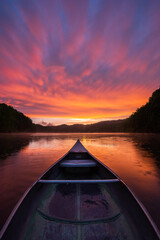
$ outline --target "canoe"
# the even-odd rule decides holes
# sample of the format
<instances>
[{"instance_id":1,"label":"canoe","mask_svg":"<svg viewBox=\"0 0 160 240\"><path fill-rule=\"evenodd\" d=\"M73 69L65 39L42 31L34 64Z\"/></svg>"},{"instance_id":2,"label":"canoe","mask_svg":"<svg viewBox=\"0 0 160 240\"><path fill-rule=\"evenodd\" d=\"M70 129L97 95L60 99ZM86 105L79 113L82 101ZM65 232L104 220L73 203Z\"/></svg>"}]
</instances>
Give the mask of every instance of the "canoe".
<instances>
[{"instance_id":1,"label":"canoe","mask_svg":"<svg viewBox=\"0 0 160 240\"><path fill-rule=\"evenodd\" d=\"M5 240L15 239L16 240L68 240L119 240L123 239L134 240L153 240L160 239L160 234L158 229L145 209L140 202L122 180L106 166L86 150L79 140L78 140L72 148L60 159L49 168L26 192L22 198L18 203L9 217L0 234L0 239Z\"/></svg>"}]
</instances>

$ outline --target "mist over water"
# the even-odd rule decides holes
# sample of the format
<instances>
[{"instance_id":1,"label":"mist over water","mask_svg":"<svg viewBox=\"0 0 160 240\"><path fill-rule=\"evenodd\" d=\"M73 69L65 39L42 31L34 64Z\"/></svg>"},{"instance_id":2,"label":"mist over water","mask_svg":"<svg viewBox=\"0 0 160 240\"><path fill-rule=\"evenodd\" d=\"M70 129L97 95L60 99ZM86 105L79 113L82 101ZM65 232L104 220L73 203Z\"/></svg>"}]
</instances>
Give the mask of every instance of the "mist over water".
<instances>
[{"instance_id":1,"label":"mist over water","mask_svg":"<svg viewBox=\"0 0 160 240\"><path fill-rule=\"evenodd\" d=\"M160 134L121 134L117 133L95 134L84 134L59 134L37 133L35 134L1 134L0 139L0 211L0 228L1 228L15 205L28 187L56 161L66 153L75 143L77 139L80 139L82 143L87 149L90 152L115 172L127 185L135 194L145 207L158 227L160 228L160 207L159 203L160 199Z\"/></svg>"}]
</instances>

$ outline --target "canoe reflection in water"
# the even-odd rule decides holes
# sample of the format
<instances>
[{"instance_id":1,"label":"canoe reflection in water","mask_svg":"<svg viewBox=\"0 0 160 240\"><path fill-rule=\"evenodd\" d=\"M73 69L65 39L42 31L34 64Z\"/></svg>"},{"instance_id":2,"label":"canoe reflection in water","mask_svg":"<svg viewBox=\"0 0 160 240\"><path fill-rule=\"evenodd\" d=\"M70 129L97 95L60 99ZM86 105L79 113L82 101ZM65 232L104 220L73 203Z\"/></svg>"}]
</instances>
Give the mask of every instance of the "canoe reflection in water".
<instances>
[{"instance_id":1,"label":"canoe reflection in water","mask_svg":"<svg viewBox=\"0 0 160 240\"><path fill-rule=\"evenodd\" d=\"M84 147L79 140L78 140L68 153L53 165L42 175L24 195L13 211L1 232L1 239L4 240L16 239L21 239L30 240L41 239L45 240L49 239L62 240L78 239L91 240L118 240L123 239L149 240L160 239L160 236L157 228L140 202L135 197L124 183L120 179L117 175L88 152Z\"/></svg>"}]
</instances>

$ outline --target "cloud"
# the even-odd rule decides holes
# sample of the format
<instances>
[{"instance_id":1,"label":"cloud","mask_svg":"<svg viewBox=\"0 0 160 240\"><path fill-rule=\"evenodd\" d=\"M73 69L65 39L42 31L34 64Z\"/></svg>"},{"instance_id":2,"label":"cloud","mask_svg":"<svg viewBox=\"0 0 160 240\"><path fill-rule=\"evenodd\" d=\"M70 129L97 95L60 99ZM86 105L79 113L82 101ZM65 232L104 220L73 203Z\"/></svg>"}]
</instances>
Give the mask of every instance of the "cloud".
<instances>
[{"instance_id":1,"label":"cloud","mask_svg":"<svg viewBox=\"0 0 160 240\"><path fill-rule=\"evenodd\" d=\"M159 45L160 39L160 18L159 11L160 3L158 0L152 1L108 1L76 1L72 0L66 1L40 1L36 0L20 1L3 0L0 4L0 39L1 43L0 50L0 94L1 100L14 106L19 110L32 117L89 118L119 118L130 115L138 107L145 103L153 91L160 86L160 49Z\"/></svg>"}]
</instances>

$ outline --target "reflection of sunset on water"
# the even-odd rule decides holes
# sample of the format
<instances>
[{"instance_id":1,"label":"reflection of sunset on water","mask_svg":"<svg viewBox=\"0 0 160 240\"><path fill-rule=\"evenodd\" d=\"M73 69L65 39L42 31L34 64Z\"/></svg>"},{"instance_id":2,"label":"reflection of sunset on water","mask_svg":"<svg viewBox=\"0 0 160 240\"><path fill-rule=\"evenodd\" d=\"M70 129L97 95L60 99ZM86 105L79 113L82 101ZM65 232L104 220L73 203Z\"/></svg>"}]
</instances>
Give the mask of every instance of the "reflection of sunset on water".
<instances>
[{"instance_id":1,"label":"reflection of sunset on water","mask_svg":"<svg viewBox=\"0 0 160 240\"><path fill-rule=\"evenodd\" d=\"M139 180L144 186L145 188L146 184L150 184L151 180L156 179L158 176L157 168L153 160L153 156L140 149L137 148L131 138L125 137L121 137L121 138L112 136L114 137L108 137L105 141L105 138L99 141L98 138L93 144L88 142L88 144L86 141L86 146L89 146L88 147L93 154L95 156L112 169L125 180L130 181L130 183L135 182L139 184Z\"/></svg>"},{"instance_id":2,"label":"reflection of sunset on water","mask_svg":"<svg viewBox=\"0 0 160 240\"><path fill-rule=\"evenodd\" d=\"M138 189L145 188L150 186L150 194L159 186L157 180L159 172L151 154L139 148L137 148L134 139L132 139L131 135L123 134L119 134L117 137L117 134L93 134L94 138L89 138L90 134L80 134L78 136L89 151L100 160L109 167L123 179L127 183L134 188ZM22 151L22 154L28 154L30 162L30 155L35 156L35 161L38 161L37 157L38 155L43 156L46 161L45 166L51 164L68 151L69 148L74 144L77 134L71 134L73 135L65 134L55 134L55 136L52 140L52 135L44 137L47 134L41 134L41 138L37 139L37 141L32 141L27 148ZM48 156L48 159L45 157Z\"/></svg>"},{"instance_id":3,"label":"reflection of sunset on water","mask_svg":"<svg viewBox=\"0 0 160 240\"><path fill-rule=\"evenodd\" d=\"M75 143L79 139L89 152L99 159L116 173L133 191L143 203L153 217L156 223L160 226L160 211L159 207L160 191L159 193L160 185L159 150L160 140L159 135L149 134L134 134L112 133L78 134L62 134L34 133L36 134L3 135L0 139L0 143L3 148L3 154L0 153L2 160L0 163L1 187L0 192L0 206L4 206L1 210L2 219L0 220L2 223L7 216L26 189L45 171L56 161L66 153ZM9 148L12 144L12 150Z\"/></svg>"},{"instance_id":4,"label":"reflection of sunset on water","mask_svg":"<svg viewBox=\"0 0 160 240\"><path fill-rule=\"evenodd\" d=\"M131 189L141 201L145 204L146 208L156 215L156 218L159 224L160 222L160 213L156 214L159 208L160 191L160 169L158 164L154 158L154 155L149 152L145 149L140 147L139 145L144 144L143 141L146 137L145 135L139 138L135 135L129 134L106 134L106 136L95 139L88 139L85 144L88 150L95 156L122 178L122 179ZM159 140L159 136L151 136L151 140L155 141L158 140L157 145L158 147L160 143Z\"/></svg>"}]
</instances>

